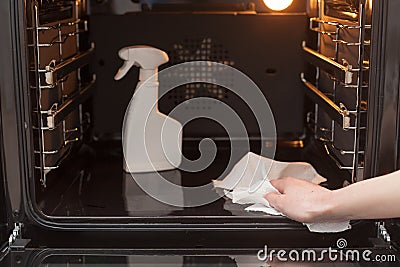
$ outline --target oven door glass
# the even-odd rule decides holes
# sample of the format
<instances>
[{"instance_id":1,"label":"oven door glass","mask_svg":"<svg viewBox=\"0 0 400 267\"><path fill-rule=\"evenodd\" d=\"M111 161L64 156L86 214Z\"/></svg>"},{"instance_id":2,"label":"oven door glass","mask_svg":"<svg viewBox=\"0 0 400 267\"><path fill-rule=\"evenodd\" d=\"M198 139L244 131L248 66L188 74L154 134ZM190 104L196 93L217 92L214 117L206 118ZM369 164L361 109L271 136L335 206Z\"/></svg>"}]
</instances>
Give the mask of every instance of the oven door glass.
<instances>
[{"instance_id":1,"label":"oven door glass","mask_svg":"<svg viewBox=\"0 0 400 267\"><path fill-rule=\"evenodd\" d=\"M336 18L341 19L343 19L353 21L358 21L359 13L359 8L360 0L325 0L324 3L324 11L325 15Z\"/></svg>"}]
</instances>

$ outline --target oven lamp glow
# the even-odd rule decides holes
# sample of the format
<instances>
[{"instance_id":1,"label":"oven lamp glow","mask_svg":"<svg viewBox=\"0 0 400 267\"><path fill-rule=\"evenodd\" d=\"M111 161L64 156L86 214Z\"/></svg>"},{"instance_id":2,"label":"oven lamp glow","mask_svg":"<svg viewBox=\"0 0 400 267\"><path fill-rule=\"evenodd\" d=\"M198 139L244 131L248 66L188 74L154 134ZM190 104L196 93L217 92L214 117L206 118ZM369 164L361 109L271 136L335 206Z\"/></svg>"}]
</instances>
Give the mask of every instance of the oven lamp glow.
<instances>
[{"instance_id":1,"label":"oven lamp glow","mask_svg":"<svg viewBox=\"0 0 400 267\"><path fill-rule=\"evenodd\" d=\"M287 8L292 4L293 0L263 0L265 5L270 9L276 11L281 11Z\"/></svg>"}]
</instances>

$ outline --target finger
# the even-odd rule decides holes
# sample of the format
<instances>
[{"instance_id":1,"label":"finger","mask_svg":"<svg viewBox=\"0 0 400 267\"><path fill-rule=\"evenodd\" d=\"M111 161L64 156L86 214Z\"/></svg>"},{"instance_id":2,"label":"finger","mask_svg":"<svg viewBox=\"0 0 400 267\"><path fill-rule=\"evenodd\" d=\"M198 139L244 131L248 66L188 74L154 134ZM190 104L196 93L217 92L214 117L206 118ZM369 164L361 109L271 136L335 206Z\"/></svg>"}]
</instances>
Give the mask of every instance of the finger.
<instances>
[{"instance_id":1,"label":"finger","mask_svg":"<svg viewBox=\"0 0 400 267\"><path fill-rule=\"evenodd\" d=\"M275 179L270 181L272 186L276 188L279 192L283 194L284 192L285 194L285 190L287 186L287 179L289 178L281 178L279 179Z\"/></svg>"},{"instance_id":2,"label":"finger","mask_svg":"<svg viewBox=\"0 0 400 267\"><path fill-rule=\"evenodd\" d=\"M264 197L268 202L272 208L274 208L279 211L282 211L283 203L284 196L280 194L278 194L274 192L267 193Z\"/></svg>"}]
</instances>

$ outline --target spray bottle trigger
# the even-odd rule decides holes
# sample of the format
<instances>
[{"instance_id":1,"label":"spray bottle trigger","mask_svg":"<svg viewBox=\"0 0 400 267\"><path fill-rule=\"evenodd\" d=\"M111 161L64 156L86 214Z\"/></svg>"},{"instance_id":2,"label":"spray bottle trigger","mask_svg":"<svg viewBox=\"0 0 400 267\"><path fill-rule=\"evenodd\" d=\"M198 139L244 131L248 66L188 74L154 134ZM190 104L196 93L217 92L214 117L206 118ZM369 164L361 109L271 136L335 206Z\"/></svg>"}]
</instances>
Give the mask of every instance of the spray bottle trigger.
<instances>
[{"instance_id":1,"label":"spray bottle trigger","mask_svg":"<svg viewBox=\"0 0 400 267\"><path fill-rule=\"evenodd\" d=\"M129 61L127 59L119 69L117 73L114 77L115 80L119 80L125 76L130 69L131 67L135 65L135 61Z\"/></svg>"}]
</instances>

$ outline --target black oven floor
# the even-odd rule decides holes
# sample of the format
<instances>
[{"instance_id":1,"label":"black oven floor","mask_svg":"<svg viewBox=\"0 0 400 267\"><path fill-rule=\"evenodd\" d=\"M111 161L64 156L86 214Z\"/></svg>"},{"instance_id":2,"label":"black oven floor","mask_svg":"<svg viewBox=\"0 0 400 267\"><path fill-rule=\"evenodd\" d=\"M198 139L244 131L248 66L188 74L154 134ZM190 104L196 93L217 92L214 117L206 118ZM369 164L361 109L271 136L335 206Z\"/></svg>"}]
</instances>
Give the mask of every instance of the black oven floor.
<instances>
[{"instance_id":1,"label":"black oven floor","mask_svg":"<svg viewBox=\"0 0 400 267\"><path fill-rule=\"evenodd\" d=\"M125 173L122 168L123 162L120 143L116 142L99 142L89 146L82 146L80 151L63 164L60 169L52 172L48 175L47 188L36 190L36 197L39 208L44 214L51 216L73 216L94 217L98 216L131 217L157 217L180 216L235 216L271 218L272 216L256 212L245 212L243 206L234 204L229 200L222 198L204 206L189 208L174 207L160 202L147 195L137 184L130 174ZM306 161L312 163L323 176L327 177L329 182L324 185L330 188L337 188L342 186L343 178L346 174L341 172L328 160L324 158L323 153L318 144L311 143L305 148L298 148L278 147L275 159L285 161ZM205 170L198 172L177 171L159 174L169 178L171 182L185 186L193 186L204 185L217 178L224 170L227 164L227 150L219 149L215 161ZM180 197L186 204L192 196L183 193Z\"/></svg>"}]
</instances>

